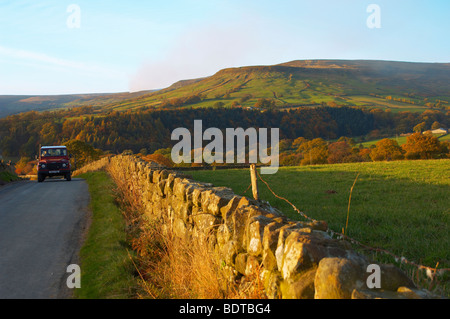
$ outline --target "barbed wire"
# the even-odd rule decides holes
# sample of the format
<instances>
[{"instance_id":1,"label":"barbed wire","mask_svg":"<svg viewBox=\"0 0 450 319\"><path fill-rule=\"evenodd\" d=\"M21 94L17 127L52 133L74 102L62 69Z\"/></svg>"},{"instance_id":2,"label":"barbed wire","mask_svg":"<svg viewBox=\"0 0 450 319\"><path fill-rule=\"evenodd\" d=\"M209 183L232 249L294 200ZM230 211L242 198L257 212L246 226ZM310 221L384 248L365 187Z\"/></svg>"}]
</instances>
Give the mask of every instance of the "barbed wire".
<instances>
[{"instance_id":1,"label":"barbed wire","mask_svg":"<svg viewBox=\"0 0 450 319\"><path fill-rule=\"evenodd\" d=\"M422 265L409 260L402 256L399 256L385 249L372 247L368 245L362 243L355 239L350 237L343 233L337 233L332 230L327 226L329 231L332 235L336 234L342 239L346 239L352 243L362 247L365 249L386 254L394 258L396 262L407 264L409 264L420 269L425 269L428 277L433 278L436 273L442 274L446 272L450 271L450 268L444 268L438 269L439 261L434 268ZM301 216L313 222L318 222L318 221L308 216L303 212L302 212L292 203L287 199L283 197L276 194L271 188L268 183L261 176L256 169L257 175L259 178L267 187L272 194L276 197L286 202L292 206L294 210L298 212Z\"/></svg>"},{"instance_id":2,"label":"barbed wire","mask_svg":"<svg viewBox=\"0 0 450 319\"><path fill-rule=\"evenodd\" d=\"M308 216L303 212L299 210L296 206L287 199L276 194L275 193L270 187L268 183L263 179L262 178L257 170L256 171L259 178L267 187L272 194L276 197L280 199L285 201L292 206L294 210L298 212L300 215L309 220L313 222L318 222L318 221Z\"/></svg>"},{"instance_id":3,"label":"barbed wire","mask_svg":"<svg viewBox=\"0 0 450 319\"><path fill-rule=\"evenodd\" d=\"M247 188L243 193L244 194L251 188L252 184L251 182Z\"/></svg>"}]
</instances>

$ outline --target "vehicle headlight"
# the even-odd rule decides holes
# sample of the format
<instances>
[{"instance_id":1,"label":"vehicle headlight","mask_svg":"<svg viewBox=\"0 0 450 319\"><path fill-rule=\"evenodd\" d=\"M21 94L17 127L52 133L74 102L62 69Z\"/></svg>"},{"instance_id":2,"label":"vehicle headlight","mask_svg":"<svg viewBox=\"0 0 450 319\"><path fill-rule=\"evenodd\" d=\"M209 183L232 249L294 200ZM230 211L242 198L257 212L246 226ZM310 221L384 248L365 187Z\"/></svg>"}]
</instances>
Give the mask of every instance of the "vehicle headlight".
<instances>
[{"instance_id":1,"label":"vehicle headlight","mask_svg":"<svg viewBox=\"0 0 450 319\"><path fill-rule=\"evenodd\" d=\"M64 164L63 162L62 167L64 167L64 168L68 166L65 162Z\"/></svg>"},{"instance_id":2,"label":"vehicle headlight","mask_svg":"<svg viewBox=\"0 0 450 319\"><path fill-rule=\"evenodd\" d=\"M47 166L45 164L41 164L41 168L45 168Z\"/></svg>"}]
</instances>

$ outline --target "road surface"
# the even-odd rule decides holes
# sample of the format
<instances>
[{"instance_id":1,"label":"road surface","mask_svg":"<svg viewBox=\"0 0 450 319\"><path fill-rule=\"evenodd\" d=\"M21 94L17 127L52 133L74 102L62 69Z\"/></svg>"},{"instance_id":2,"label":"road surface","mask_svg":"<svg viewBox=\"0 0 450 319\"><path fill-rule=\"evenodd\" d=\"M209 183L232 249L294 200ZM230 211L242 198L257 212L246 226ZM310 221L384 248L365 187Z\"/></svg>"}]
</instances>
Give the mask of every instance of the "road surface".
<instances>
[{"instance_id":1,"label":"road surface","mask_svg":"<svg viewBox=\"0 0 450 319\"><path fill-rule=\"evenodd\" d=\"M0 186L0 299L31 299L70 298L72 291L66 285L67 278L72 274L67 272L67 266L71 264L78 264L78 253L87 224L89 198L88 187L84 180L75 178L69 182L63 179L47 179L42 184L35 181L22 181Z\"/></svg>"}]
</instances>

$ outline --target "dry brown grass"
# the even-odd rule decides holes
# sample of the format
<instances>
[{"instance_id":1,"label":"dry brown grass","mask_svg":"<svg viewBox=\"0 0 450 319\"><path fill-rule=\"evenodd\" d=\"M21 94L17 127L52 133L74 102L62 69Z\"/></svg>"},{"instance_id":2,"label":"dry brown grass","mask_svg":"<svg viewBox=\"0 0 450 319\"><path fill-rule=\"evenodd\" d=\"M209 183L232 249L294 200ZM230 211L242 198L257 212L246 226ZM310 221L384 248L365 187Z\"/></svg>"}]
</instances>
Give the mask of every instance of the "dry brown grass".
<instances>
[{"instance_id":1,"label":"dry brown grass","mask_svg":"<svg viewBox=\"0 0 450 319\"><path fill-rule=\"evenodd\" d=\"M220 299L265 298L259 267L252 275L238 278L229 275L231 270L220 261L210 242L209 236L205 235L199 238L186 237L182 239L173 235L169 227L164 228L163 221L151 220L146 214L142 203L140 185L134 185L132 180L125 178L121 170L110 167L109 171L117 186L116 195L116 200L122 210L127 226L128 239L133 249L133 256L129 255L136 268L136 275L141 278L141 286L137 297L142 298L212 299Z\"/></svg>"},{"instance_id":2,"label":"dry brown grass","mask_svg":"<svg viewBox=\"0 0 450 319\"><path fill-rule=\"evenodd\" d=\"M222 265L211 247L208 237L201 238L185 238L181 239L173 235L170 229L165 229L161 221L152 220L145 215L138 185L133 185L132 181L127 180L112 170L110 172L117 185L117 202L122 209L127 226L128 238L134 252L134 257L130 257L135 265L137 274L141 277L141 287L138 297L143 298L217 299L224 298L246 298L245 292L238 292L237 284L227 279Z\"/></svg>"},{"instance_id":3,"label":"dry brown grass","mask_svg":"<svg viewBox=\"0 0 450 319\"><path fill-rule=\"evenodd\" d=\"M137 254L137 269L143 280L142 284L146 293L139 296L145 298L217 299L226 298L228 287L220 266L209 249L207 241L202 244L192 240L178 238L169 232L163 231L160 223L148 221L141 225L137 236L131 239L133 249Z\"/></svg>"},{"instance_id":4,"label":"dry brown grass","mask_svg":"<svg viewBox=\"0 0 450 319\"><path fill-rule=\"evenodd\" d=\"M132 240L133 247L138 254L139 269L145 279L144 288L154 288L145 295L141 295L142 298L166 298L189 299L265 299L264 287L261 277L261 265L255 269L253 274L235 280L228 278L229 271L211 248L208 238L185 238L181 239L168 232L162 231L160 223L152 222L143 223L139 236Z\"/></svg>"}]
</instances>

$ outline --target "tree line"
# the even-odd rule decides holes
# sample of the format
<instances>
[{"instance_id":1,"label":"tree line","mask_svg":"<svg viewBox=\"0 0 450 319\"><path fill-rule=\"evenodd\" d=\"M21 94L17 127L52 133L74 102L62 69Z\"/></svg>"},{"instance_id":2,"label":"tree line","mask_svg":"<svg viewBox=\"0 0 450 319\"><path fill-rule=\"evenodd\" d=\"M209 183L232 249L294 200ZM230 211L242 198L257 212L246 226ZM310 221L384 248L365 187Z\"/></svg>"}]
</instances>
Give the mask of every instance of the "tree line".
<instances>
[{"instance_id":1,"label":"tree line","mask_svg":"<svg viewBox=\"0 0 450 319\"><path fill-rule=\"evenodd\" d=\"M441 142L437 137L430 134L414 133L407 137L406 143L399 145L397 141L393 139L387 138L382 139L375 144L369 147L365 147L361 144L358 145L352 138L342 137L336 141L332 142L328 142L320 138L310 140L300 137L294 140L283 140L280 144L280 165L289 166L324 164L346 163L355 162L379 161L423 159L429 159L450 158L450 143L445 141Z\"/></svg>"},{"instance_id":2,"label":"tree line","mask_svg":"<svg viewBox=\"0 0 450 319\"><path fill-rule=\"evenodd\" d=\"M395 139L386 138L382 139L369 147L365 147L361 144L356 143L353 138L346 137L342 137L335 141L331 142L320 138L316 138L311 140L301 137L294 139L284 139L279 142L279 165L284 166L292 166L326 164L380 161L427 159L441 159L450 158L450 142L446 141L441 142L437 137L429 133L413 133L407 137L406 143L400 146ZM171 159L171 148L160 149L149 155L141 152L136 155L147 161L152 161L168 167L222 166L230 166L230 164L224 163L215 163L208 164L204 159L201 164L195 163L183 163L175 164ZM246 152L246 163L249 163L248 154ZM132 150L128 150L126 154L132 154ZM193 150L191 156L193 159Z\"/></svg>"},{"instance_id":3,"label":"tree line","mask_svg":"<svg viewBox=\"0 0 450 319\"><path fill-rule=\"evenodd\" d=\"M419 123L424 130L435 126L448 127L450 123L450 114L435 110L428 110L422 113L403 112L393 113L377 109L370 110L361 108L320 106L299 108L293 110L281 111L272 109L263 111L254 109L228 108L191 108L160 110L146 110L121 112L115 111L96 115L90 114L75 116L80 110L74 109L49 112L27 112L0 119L0 153L4 156L23 156L34 157L40 144L45 145L63 144L71 140L78 140L89 144L96 149L100 149L107 153L120 153L126 150L151 154L157 150L173 146L176 142L171 140L171 133L175 128L184 127L192 131L194 119L202 119L205 127L214 127L224 130L228 128L269 128L276 127L280 128L280 139L294 140L300 137L310 140L318 138L329 141L337 139L342 136L353 137L360 141L411 132Z\"/></svg>"}]
</instances>

